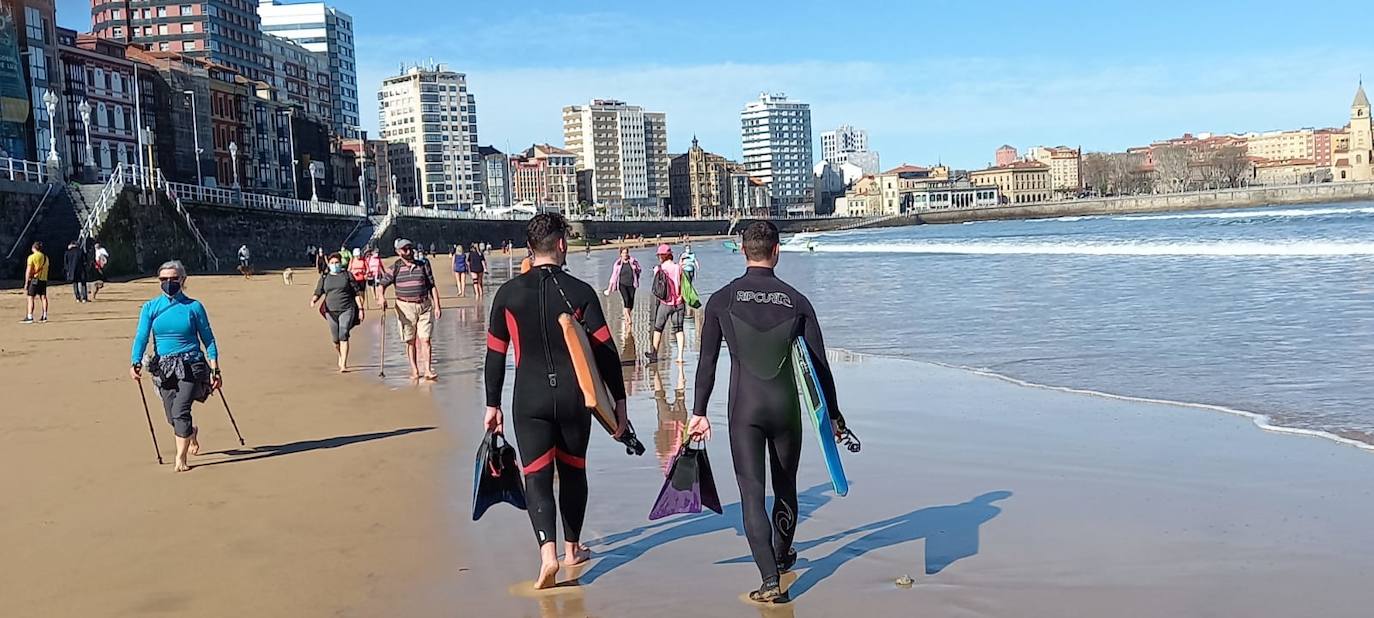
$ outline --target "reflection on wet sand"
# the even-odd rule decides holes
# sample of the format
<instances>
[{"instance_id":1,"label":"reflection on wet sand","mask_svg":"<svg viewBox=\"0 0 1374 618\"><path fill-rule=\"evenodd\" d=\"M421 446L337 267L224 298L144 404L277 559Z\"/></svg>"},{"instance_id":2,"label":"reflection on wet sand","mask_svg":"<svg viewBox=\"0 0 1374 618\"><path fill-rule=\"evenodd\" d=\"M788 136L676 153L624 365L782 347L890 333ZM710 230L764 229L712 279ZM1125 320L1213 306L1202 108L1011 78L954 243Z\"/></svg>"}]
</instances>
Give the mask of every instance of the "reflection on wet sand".
<instances>
[{"instance_id":1,"label":"reflection on wet sand","mask_svg":"<svg viewBox=\"0 0 1374 618\"><path fill-rule=\"evenodd\" d=\"M654 437L656 454L664 474L668 473L673 458L683 441L688 414L687 409L685 383L685 365L676 363L672 364L675 369L674 401L669 402L663 378L664 367L665 363L656 363L650 368L658 420Z\"/></svg>"}]
</instances>

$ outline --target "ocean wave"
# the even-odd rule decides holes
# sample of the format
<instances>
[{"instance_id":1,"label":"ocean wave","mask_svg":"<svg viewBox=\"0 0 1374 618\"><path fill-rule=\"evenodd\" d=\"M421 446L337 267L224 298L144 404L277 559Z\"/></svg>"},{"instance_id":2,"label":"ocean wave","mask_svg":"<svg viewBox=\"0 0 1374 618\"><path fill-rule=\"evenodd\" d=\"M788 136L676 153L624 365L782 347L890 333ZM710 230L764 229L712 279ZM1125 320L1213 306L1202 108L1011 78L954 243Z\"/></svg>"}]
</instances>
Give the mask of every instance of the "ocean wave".
<instances>
[{"instance_id":1,"label":"ocean wave","mask_svg":"<svg viewBox=\"0 0 1374 618\"><path fill-rule=\"evenodd\" d=\"M1329 257L1374 255L1374 243L1306 241L1279 243L1222 241L1210 243L1192 242L953 242L839 243L818 242L811 248L799 245L783 245L782 250L790 252L847 253L940 254L995 255L1077 255L1100 256L1189 256L1212 257Z\"/></svg>"},{"instance_id":2,"label":"ocean wave","mask_svg":"<svg viewBox=\"0 0 1374 618\"><path fill-rule=\"evenodd\" d=\"M1124 221L1172 220L1205 219L1239 219L1273 217L1277 218L1334 216L1341 215L1374 214L1374 207L1337 207L1335 208L1299 208L1272 210L1243 210L1177 214L1149 215L1137 215L1113 217L1113 220Z\"/></svg>"}]
</instances>

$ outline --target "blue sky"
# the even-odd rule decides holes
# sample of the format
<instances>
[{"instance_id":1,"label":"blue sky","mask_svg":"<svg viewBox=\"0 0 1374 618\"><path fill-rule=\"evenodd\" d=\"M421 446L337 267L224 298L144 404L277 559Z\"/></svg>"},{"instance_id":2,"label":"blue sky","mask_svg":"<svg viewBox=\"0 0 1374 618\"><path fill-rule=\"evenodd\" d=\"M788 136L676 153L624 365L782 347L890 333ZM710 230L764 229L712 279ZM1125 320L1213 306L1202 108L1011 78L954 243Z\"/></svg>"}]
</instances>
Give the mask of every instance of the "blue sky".
<instances>
[{"instance_id":1,"label":"blue sky","mask_svg":"<svg viewBox=\"0 0 1374 618\"><path fill-rule=\"evenodd\" d=\"M410 0L338 0L333 4L355 16L363 128L376 131L376 86L403 63L436 60L466 73L479 107L479 140L505 150L540 142L561 143L561 107L595 98L617 98L668 114L670 151L685 151L695 133L707 149L737 159L740 149L738 112L764 89L811 104L816 133L844 122L865 128L885 167L943 162L962 168L986 165L999 145L1080 145L1088 150L1117 150L1190 131L1241 132L1344 124L1359 75L1374 75L1374 40L1353 25L1369 21L1372 12L1355 3L1205 0L1137 2L1080 1L914 2L658 2ZM89 1L58 0L59 24L89 30Z\"/></svg>"}]
</instances>

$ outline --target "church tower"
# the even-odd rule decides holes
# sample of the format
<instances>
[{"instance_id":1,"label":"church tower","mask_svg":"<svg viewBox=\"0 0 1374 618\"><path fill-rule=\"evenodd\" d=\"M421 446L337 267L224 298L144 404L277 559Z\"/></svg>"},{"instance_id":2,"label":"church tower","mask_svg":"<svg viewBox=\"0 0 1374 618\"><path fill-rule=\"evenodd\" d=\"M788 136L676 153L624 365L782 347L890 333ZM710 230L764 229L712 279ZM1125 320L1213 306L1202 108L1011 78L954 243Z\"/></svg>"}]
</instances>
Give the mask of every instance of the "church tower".
<instances>
[{"instance_id":1,"label":"church tower","mask_svg":"<svg viewBox=\"0 0 1374 618\"><path fill-rule=\"evenodd\" d=\"M1360 181L1374 180L1374 130L1371 123L1371 107L1361 82L1351 107L1349 161L1351 168L1351 180Z\"/></svg>"}]
</instances>

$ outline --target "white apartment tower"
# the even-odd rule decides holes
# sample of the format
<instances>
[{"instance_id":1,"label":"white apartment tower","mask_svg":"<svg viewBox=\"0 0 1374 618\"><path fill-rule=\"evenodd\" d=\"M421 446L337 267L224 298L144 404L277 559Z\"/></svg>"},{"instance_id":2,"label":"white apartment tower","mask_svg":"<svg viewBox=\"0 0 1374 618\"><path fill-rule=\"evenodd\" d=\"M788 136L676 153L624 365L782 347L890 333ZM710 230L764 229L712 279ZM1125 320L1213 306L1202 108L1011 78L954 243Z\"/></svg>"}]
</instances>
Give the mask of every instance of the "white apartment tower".
<instances>
[{"instance_id":1,"label":"white apartment tower","mask_svg":"<svg viewBox=\"0 0 1374 618\"><path fill-rule=\"evenodd\" d=\"M823 160L837 166L846 162L853 163L861 168L866 174L876 174L880 172L879 154L868 151L868 137L865 130L847 125L841 125L834 130L823 132L821 136Z\"/></svg>"},{"instance_id":2,"label":"white apartment tower","mask_svg":"<svg viewBox=\"0 0 1374 618\"><path fill-rule=\"evenodd\" d=\"M767 185L772 203L770 207L774 215L803 214L814 210L813 157L810 108L808 104L789 101L785 95L763 93L758 100L749 102L741 114L743 162L746 171Z\"/></svg>"},{"instance_id":3,"label":"white apartment tower","mask_svg":"<svg viewBox=\"0 0 1374 618\"><path fill-rule=\"evenodd\" d=\"M590 185L587 192L594 204L613 210L648 209L661 214L664 201L669 195L666 115L661 112L646 112L641 107L614 100L592 100L589 105L576 105L563 108L564 148L576 154L578 171L590 170Z\"/></svg>"},{"instance_id":4,"label":"white apartment tower","mask_svg":"<svg viewBox=\"0 0 1374 618\"><path fill-rule=\"evenodd\" d=\"M399 75L385 79L378 94L381 138L388 142L389 163L396 180L395 190L402 204L461 209L483 202L482 185L482 159L479 153L474 96L467 91L465 74L448 70L445 64L409 68Z\"/></svg>"},{"instance_id":5,"label":"white apartment tower","mask_svg":"<svg viewBox=\"0 0 1374 618\"><path fill-rule=\"evenodd\" d=\"M258 9L262 32L291 40L317 55L332 75L331 94L333 129L336 134L347 139L360 138L359 102L352 16L322 2L283 3L279 0L259 0Z\"/></svg>"}]
</instances>

